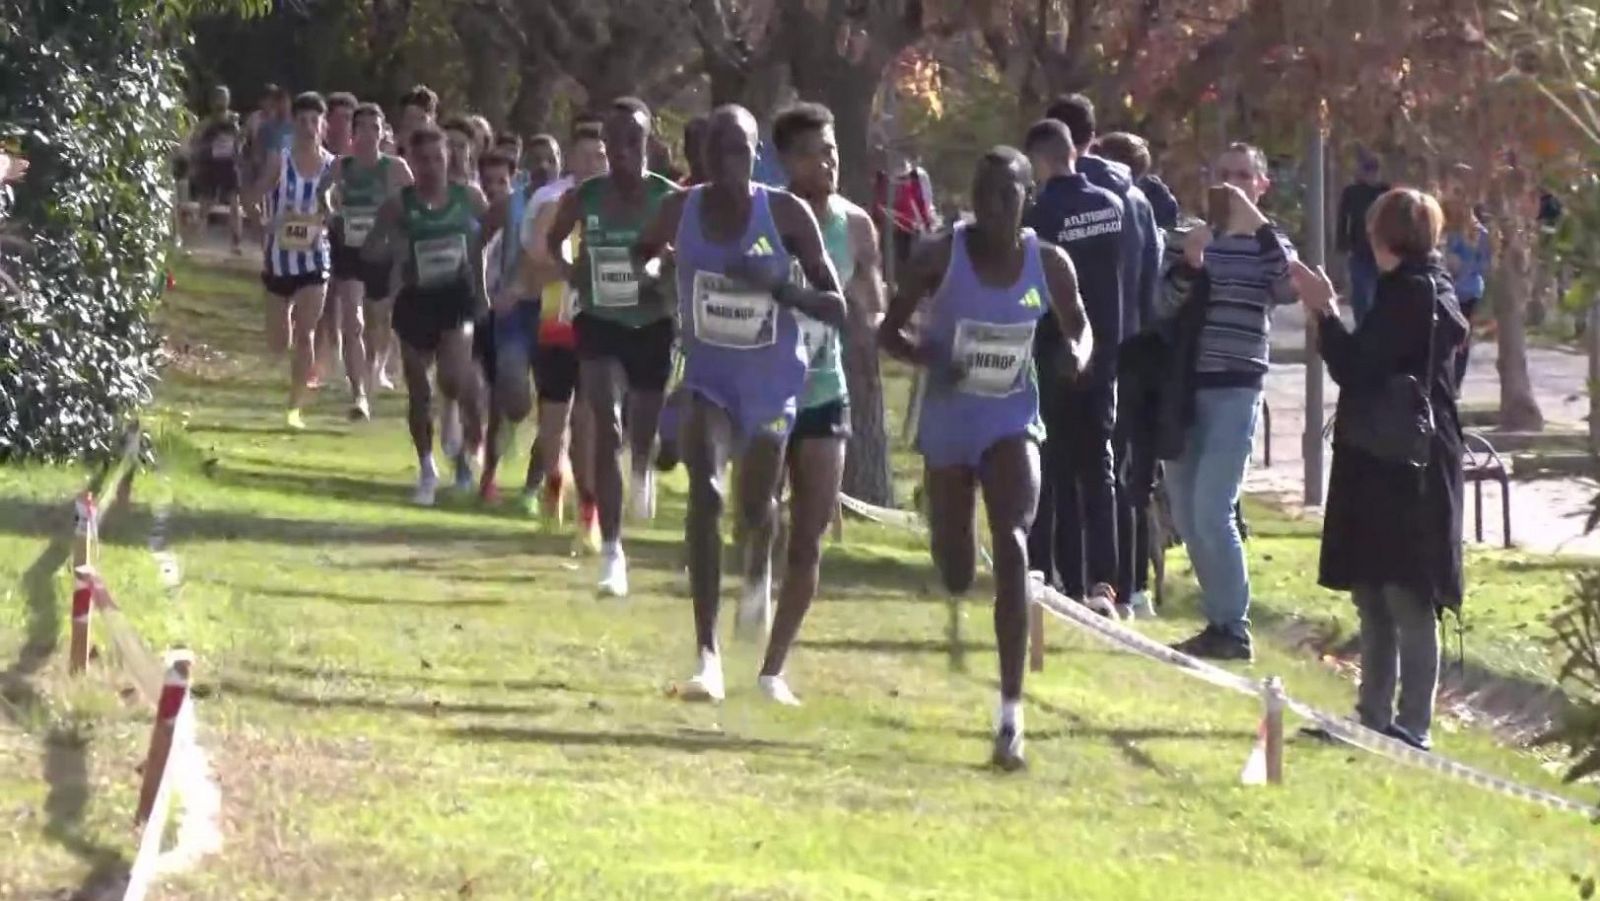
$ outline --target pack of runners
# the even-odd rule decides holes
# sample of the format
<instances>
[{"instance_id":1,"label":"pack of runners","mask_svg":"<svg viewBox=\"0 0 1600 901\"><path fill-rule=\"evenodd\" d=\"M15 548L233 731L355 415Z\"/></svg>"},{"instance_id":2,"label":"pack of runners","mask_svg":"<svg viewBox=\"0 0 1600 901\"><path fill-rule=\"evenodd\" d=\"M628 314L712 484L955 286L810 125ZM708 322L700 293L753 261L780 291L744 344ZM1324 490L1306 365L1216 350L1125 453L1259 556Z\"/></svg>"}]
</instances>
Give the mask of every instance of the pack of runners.
<instances>
[{"instance_id":1,"label":"pack of runners","mask_svg":"<svg viewBox=\"0 0 1600 901\"><path fill-rule=\"evenodd\" d=\"M999 146L977 161L969 219L911 251L892 301L886 301L878 232L870 215L838 193L839 157L831 112L815 103L790 106L772 122L769 143L788 179L782 188L755 181L759 123L741 106L722 107L690 123L688 176L682 186L650 166L662 145L656 118L645 103L625 96L574 122L567 136L497 137L479 117L439 118L438 97L421 86L403 96L393 130L380 106L345 95L270 95L264 112L241 126L222 92L195 140L198 185L263 218L262 269L269 348L290 359L285 424L299 430L322 366L342 357L353 421L371 418L370 391L389 387L389 359L399 356L418 471L414 502L433 505L441 480L435 445L452 466L454 487L497 503L520 424L537 421L519 503L558 526L575 498L578 542L598 552L597 592L618 598L630 591L623 523L654 518L656 472L683 463L689 479L685 533L696 655L693 673L674 692L683 700L721 701L726 691L718 634L724 507L731 501L742 553L735 633L767 641L756 689L779 705L800 703L784 676L789 653L817 590L823 536L838 507L851 417L844 349L856 339L925 370L926 389L915 446L924 459L933 557L948 592L965 593L976 580L975 509L980 493L989 513L1001 684L992 762L1009 770L1024 763L1021 698L1028 628L1029 536L1041 493L1044 426L1035 337L1048 327L1048 377L1068 383L1090 374L1091 329L1072 255L1022 225L1034 197L1034 165L1021 151ZM772 555L781 514L789 516L784 575L775 592ZM1029 141L1067 153L1071 136L1045 127Z\"/></svg>"}]
</instances>

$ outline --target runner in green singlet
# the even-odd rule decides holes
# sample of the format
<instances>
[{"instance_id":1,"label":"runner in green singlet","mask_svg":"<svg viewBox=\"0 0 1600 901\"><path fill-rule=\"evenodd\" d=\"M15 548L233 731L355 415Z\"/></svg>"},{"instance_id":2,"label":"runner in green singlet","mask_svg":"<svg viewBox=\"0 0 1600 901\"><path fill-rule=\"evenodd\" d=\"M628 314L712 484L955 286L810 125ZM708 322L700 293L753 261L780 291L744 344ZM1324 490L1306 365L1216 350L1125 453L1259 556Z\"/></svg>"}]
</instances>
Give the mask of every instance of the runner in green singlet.
<instances>
[{"instance_id":1,"label":"runner in green singlet","mask_svg":"<svg viewBox=\"0 0 1600 901\"><path fill-rule=\"evenodd\" d=\"M482 386L472 354L472 323L488 306L484 276L481 224L489 205L480 188L451 182L444 134L428 126L413 132L408 156L417 182L385 202L363 249L363 258L377 264L399 258L403 283L395 304L394 327L401 341L403 366L410 403L407 416L421 471L414 499L419 505L432 505L438 479L432 453L433 435L431 370L437 362L440 392L447 402L459 403L464 434L457 467L468 467L481 448L483 433Z\"/></svg>"},{"instance_id":2,"label":"runner in green singlet","mask_svg":"<svg viewBox=\"0 0 1600 901\"><path fill-rule=\"evenodd\" d=\"M764 662L758 682L763 695L781 704L799 704L783 676L787 655L817 590L823 537L838 504L852 415L844 365L845 343L868 355L876 355L875 333L885 305L880 252L875 228L867 212L837 193L839 158L832 112L822 105L806 103L782 111L773 122L772 139L790 181L788 190L811 205L819 223L824 246L843 286L849 312L845 333L802 315L801 328L812 357L788 449L790 523L786 566ZM749 604L763 604L770 595L770 572L755 576L768 584L747 584L744 597Z\"/></svg>"},{"instance_id":3,"label":"runner in green singlet","mask_svg":"<svg viewBox=\"0 0 1600 901\"><path fill-rule=\"evenodd\" d=\"M579 296L575 321L580 363L579 390L584 403L596 417L595 482L602 540L600 592L623 597L628 592L626 564L621 544L623 424L626 420L632 463L632 512L637 519L653 516L653 471L651 461L665 388L671 371L674 322L670 296L656 289L642 293L628 253L665 198L678 190L671 181L646 169L646 151L654 121L647 106L633 97L615 100L603 126L611 173L590 179L562 197L548 235L551 258L561 260L560 242L578 225L583 233L576 266L566 267ZM621 416L625 396L628 416Z\"/></svg>"},{"instance_id":4,"label":"runner in green singlet","mask_svg":"<svg viewBox=\"0 0 1600 901\"><path fill-rule=\"evenodd\" d=\"M380 152L384 121L382 109L373 103L359 104L352 119L353 137L352 153L340 159L328 174L337 199L333 231L340 238L333 246L332 272L333 276L332 300L341 318L342 354L353 399L351 419L370 419L369 388L376 371L378 344L392 327L392 272L387 265L367 263L360 253L376 222L377 211L389 197L414 181L405 160ZM372 307L372 331L366 328L366 311Z\"/></svg>"}]
</instances>

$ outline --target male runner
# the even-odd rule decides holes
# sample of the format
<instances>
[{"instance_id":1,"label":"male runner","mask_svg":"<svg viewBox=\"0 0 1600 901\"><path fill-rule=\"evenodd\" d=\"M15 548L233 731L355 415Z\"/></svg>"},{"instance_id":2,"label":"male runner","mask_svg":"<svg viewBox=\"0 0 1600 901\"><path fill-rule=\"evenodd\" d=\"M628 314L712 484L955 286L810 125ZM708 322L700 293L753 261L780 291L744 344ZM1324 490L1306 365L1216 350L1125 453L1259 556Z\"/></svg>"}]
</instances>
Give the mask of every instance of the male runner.
<instances>
[{"instance_id":1,"label":"male runner","mask_svg":"<svg viewBox=\"0 0 1600 901\"><path fill-rule=\"evenodd\" d=\"M416 130L434 125L438 110L439 99L436 93L424 85L418 84L401 97L399 124L395 137L399 156L405 157L409 152L410 137Z\"/></svg>"},{"instance_id":2,"label":"male runner","mask_svg":"<svg viewBox=\"0 0 1600 901\"><path fill-rule=\"evenodd\" d=\"M327 95L328 112L323 141L324 148L337 157L342 158L350 153L352 140L353 116L358 100L354 95L346 92L338 92ZM342 354L344 341L340 303L326 303L316 332L318 371L313 373L313 387L318 388L327 380L325 371ZM330 246L336 259L343 253L341 229L333 228L329 234ZM347 360L346 369L352 364Z\"/></svg>"},{"instance_id":3,"label":"male runner","mask_svg":"<svg viewBox=\"0 0 1600 901\"><path fill-rule=\"evenodd\" d=\"M1021 704L1028 625L1029 583L1027 535L1039 496L1041 423L1038 380L1034 366L1034 331L1048 311L1053 311L1062 332L1063 375L1070 377L1087 365L1093 344L1070 257L1021 228L1023 210L1033 181L1028 159L1011 147L996 147L979 160L971 194L975 220L923 245L913 254L879 332L881 347L893 357L930 369L916 445L923 456L933 556L947 590L962 594L971 588L975 572L973 528L976 488L981 488L990 523L996 591L994 621L1000 665L1000 707L991 763L1007 771L1025 767ZM907 327L922 302L930 301L919 335L907 334Z\"/></svg>"},{"instance_id":4,"label":"male runner","mask_svg":"<svg viewBox=\"0 0 1600 901\"><path fill-rule=\"evenodd\" d=\"M757 683L766 696L785 705L799 704L783 676L786 657L817 590L823 537L838 504L851 421L840 330L801 315L800 323L810 363L788 449L790 486L788 558L764 663ZM831 110L816 104L799 104L777 115L771 137L790 181L789 190L809 204L820 225L824 247L834 267L849 306L848 329L869 334L875 331L885 305L877 234L869 214L837 193L839 160ZM759 595L770 590L759 585L746 587L746 595Z\"/></svg>"},{"instance_id":5,"label":"male runner","mask_svg":"<svg viewBox=\"0 0 1600 901\"><path fill-rule=\"evenodd\" d=\"M478 165L480 136L470 119L464 116L452 116L442 123L442 132L445 138L449 181L457 185L479 187ZM440 411L440 446L445 456L454 462L454 488L463 492L472 490L474 484L470 462L464 452L461 412L457 403L447 395Z\"/></svg>"},{"instance_id":6,"label":"male runner","mask_svg":"<svg viewBox=\"0 0 1600 901\"><path fill-rule=\"evenodd\" d=\"M402 269L402 286L395 304L394 327L401 340L402 363L409 397L408 420L421 471L413 500L424 507L434 504L438 478L433 459L432 390L429 371L437 365L440 393L460 405L465 434L458 467L480 448L482 439L481 386L471 355L472 325L479 311L486 308L480 220L489 207L481 189L449 180L450 165L444 134L428 125L413 131L409 155L416 183L385 201L363 249L364 258L375 265L397 259Z\"/></svg>"},{"instance_id":7,"label":"male runner","mask_svg":"<svg viewBox=\"0 0 1600 901\"><path fill-rule=\"evenodd\" d=\"M575 484L579 502L578 547L595 553L600 549L599 516L594 491L594 419L585 405L572 406L579 370L576 333L572 323L576 293L567 280L565 265L576 259L577 227L570 232L558 260L551 252L550 232L561 198L576 185L610 171L601 124L595 117L586 114L574 119L567 175L535 192L527 211L532 224L524 229L523 246L542 294L535 377L540 406L539 433L524 492L524 505L529 505L542 493L544 517L559 522L568 481ZM569 460L571 480L566 478Z\"/></svg>"},{"instance_id":8,"label":"male runner","mask_svg":"<svg viewBox=\"0 0 1600 901\"><path fill-rule=\"evenodd\" d=\"M498 498L497 470L503 451L514 443L516 427L532 412L533 401L528 378L538 354L537 340L541 309L536 274L524 249L524 233L531 225L528 213L533 194L559 177L561 162L560 147L552 136L535 136L527 156L530 170L513 175L504 201L493 202L486 227L498 236L500 249L499 264L500 290L492 293L492 365L487 373L491 387L486 458L479 491L487 502ZM489 170L500 168L498 163L479 167L487 189L498 181ZM490 159L511 161L497 150ZM532 459L529 472L538 471ZM519 155L521 142L515 138Z\"/></svg>"},{"instance_id":9,"label":"male runner","mask_svg":"<svg viewBox=\"0 0 1600 901\"><path fill-rule=\"evenodd\" d=\"M583 403L595 418L594 474L602 543L599 591L620 598L628 593L626 561L621 542L623 495L621 460L626 422L632 464L631 511L636 520L649 519L654 513L652 455L665 387L671 372L674 330L670 298L657 283L642 291L628 253L665 198L677 190L669 180L646 169L646 146L654 122L648 107L632 97L615 100L603 124L610 174L587 180L562 197L547 237L549 255L559 262L566 235L576 226L582 228L578 264L567 268L577 293L578 313L574 319L580 363L579 389Z\"/></svg>"},{"instance_id":10,"label":"male runner","mask_svg":"<svg viewBox=\"0 0 1600 901\"><path fill-rule=\"evenodd\" d=\"M776 495L809 361L796 312L836 328L844 326L848 310L811 207L793 195L752 182L757 136L755 118L741 106L725 106L712 113L705 151L709 183L669 197L632 252L633 260L651 280L668 243L675 247L680 318L684 331L686 411L681 446L690 484L686 529L699 661L699 671L678 691L683 699L721 701L725 691L716 629L720 600L721 554L720 522L727 465L737 457L737 500L746 529L746 583L760 583L769 564L775 523ZM764 630L771 621L770 599L750 595L740 607L741 632ZM796 261L805 280L792 277Z\"/></svg>"},{"instance_id":11,"label":"male runner","mask_svg":"<svg viewBox=\"0 0 1600 901\"><path fill-rule=\"evenodd\" d=\"M309 92L299 95L293 103L293 136L291 146L279 155L277 166L266 167L247 201L254 203L264 198L267 220L263 280L268 295L265 312L269 350L278 355L292 348L289 402L286 423L291 430L304 430L303 410L315 364L314 333L325 303L332 258L325 226L327 174L335 159L321 145L327 107L321 95Z\"/></svg>"},{"instance_id":12,"label":"male runner","mask_svg":"<svg viewBox=\"0 0 1600 901\"><path fill-rule=\"evenodd\" d=\"M244 183L251 186L256 185L278 167L278 160L293 140L294 124L292 120L290 96L286 90L274 83L265 86L259 109L248 119L246 130L246 145Z\"/></svg>"},{"instance_id":13,"label":"male runner","mask_svg":"<svg viewBox=\"0 0 1600 901\"><path fill-rule=\"evenodd\" d=\"M366 262L361 251L376 221L377 212L385 200L413 181L406 161L380 151L384 122L382 110L374 103L359 104L352 117L353 152L339 160L329 173L339 203L332 227L337 239L332 245L332 304L342 322L343 357L353 399L350 414L352 419L370 419L369 380L377 374L377 345L392 328L392 272L389 266ZM366 306L372 305L373 327L370 333L365 326Z\"/></svg>"},{"instance_id":14,"label":"male runner","mask_svg":"<svg viewBox=\"0 0 1600 901\"><path fill-rule=\"evenodd\" d=\"M194 194L199 206L199 224L203 227L208 221L212 204L226 204L229 208L229 223L233 254L242 254L242 210L240 202L240 155L242 137L238 114L231 109L231 93L226 86L218 86L211 92L208 118L196 131L190 143L190 155L196 164L193 170Z\"/></svg>"},{"instance_id":15,"label":"male runner","mask_svg":"<svg viewBox=\"0 0 1600 901\"><path fill-rule=\"evenodd\" d=\"M1050 118L1033 125L1026 134L1025 148L1042 189L1023 220L1042 240L1066 250L1073 261L1084 306L1100 350L1083 376L1069 386L1053 373L1062 336L1053 317L1046 315L1036 334L1043 414L1048 436L1043 447L1045 461L1040 504L1030 536L1029 563L1066 594L1106 617L1118 617L1118 526L1112 446L1116 407L1114 348L1119 346L1124 322L1122 302L1133 295L1123 288L1126 207L1113 192L1092 184L1078 169L1074 136L1066 124Z\"/></svg>"}]
</instances>

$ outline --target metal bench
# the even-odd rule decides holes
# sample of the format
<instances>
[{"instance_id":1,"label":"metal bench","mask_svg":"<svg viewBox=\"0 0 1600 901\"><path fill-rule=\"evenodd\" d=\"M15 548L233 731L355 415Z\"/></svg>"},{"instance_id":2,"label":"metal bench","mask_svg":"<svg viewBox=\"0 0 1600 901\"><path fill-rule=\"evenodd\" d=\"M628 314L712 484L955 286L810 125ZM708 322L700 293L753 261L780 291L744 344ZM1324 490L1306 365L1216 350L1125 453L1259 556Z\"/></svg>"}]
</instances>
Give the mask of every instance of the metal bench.
<instances>
[{"instance_id":1,"label":"metal bench","mask_svg":"<svg viewBox=\"0 0 1600 901\"><path fill-rule=\"evenodd\" d=\"M1474 492L1475 538L1481 544L1484 540L1483 483L1487 481L1497 481L1501 488L1503 546L1508 549L1512 548L1511 502L1510 497L1510 472L1504 461L1486 437L1481 432L1464 430L1463 471L1465 481L1471 484Z\"/></svg>"}]
</instances>

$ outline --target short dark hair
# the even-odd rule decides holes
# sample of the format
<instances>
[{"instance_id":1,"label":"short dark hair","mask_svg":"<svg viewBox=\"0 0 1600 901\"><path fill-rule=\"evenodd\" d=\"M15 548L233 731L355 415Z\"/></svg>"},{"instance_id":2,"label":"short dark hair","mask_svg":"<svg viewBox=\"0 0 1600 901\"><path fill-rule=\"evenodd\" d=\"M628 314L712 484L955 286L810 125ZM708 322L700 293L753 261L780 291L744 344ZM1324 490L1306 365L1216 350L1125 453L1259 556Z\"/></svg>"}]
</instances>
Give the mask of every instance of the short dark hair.
<instances>
[{"instance_id":1,"label":"short dark hair","mask_svg":"<svg viewBox=\"0 0 1600 901\"><path fill-rule=\"evenodd\" d=\"M444 139L444 132L436 127L429 125L420 127L413 131L408 140L408 148L413 151L441 143Z\"/></svg>"},{"instance_id":2,"label":"short dark hair","mask_svg":"<svg viewBox=\"0 0 1600 901\"><path fill-rule=\"evenodd\" d=\"M503 166L509 174L515 175L517 168L516 162L511 156L495 151L491 151L483 156L479 162L479 169L480 173L486 172L490 169Z\"/></svg>"},{"instance_id":3,"label":"short dark hair","mask_svg":"<svg viewBox=\"0 0 1600 901\"><path fill-rule=\"evenodd\" d=\"M1070 129L1075 146L1084 146L1096 137L1096 117L1093 102L1083 94L1075 93L1058 97L1046 110L1046 118L1062 122Z\"/></svg>"},{"instance_id":4,"label":"short dark hair","mask_svg":"<svg viewBox=\"0 0 1600 901\"><path fill-rule=\"evenodd\" d=\"M781 111L774 120L772 128L772 141L775 148L780 154L786 153L801 136L809 132L818 131L835 124L835 117L831 110L824 105L809 102L796 104Z\"/></svg>"},{"instance_id":5,"label":"short dark hair","mask_svg":"<svg viewBox=\"0 0 1600 901\"><path fill-rule=\"evenodd\" d=\"M340 91L329 94L326 99L326 103L329 110L343 108L353 110L359 108L359 102L355 94Z\"/></svg>"},{"instance_id":6,"label":"short dark hair","mask_svg":"<svg viewBox=\"0 0 1600 901\"><path fill-rule=\"evenodd\" d=\"M295 96L291 109L292 113L297 115L302 112L312 111L325 115L328 110L328 104L318 92L308 91Z\"/></svg>"},{"instance_id":7,"label":"short dark hair","mask_svg":"<svg viewBox=\"0 0 1600 901\"><path fill-rule=\"evenodd\" d=\"M382 108L376 103L367 102L357 105L352 116L352 125L358 125L364 118L371 118L381 126L385 119Z\"/></svg>"},{"instance_id":8,"label":"short dark hair","mask_svg":"<svg viewBox=\"0 0 1600 901\"><path fill-rule=\"evenodd\" d=\"M1150 171L1152 159L1148 143L1143 137L1126 132L1113 132L1100 137L1095 142L1095 152L1100 156L1113 161L1121 163L1129 167L1135 179L1141 178Z\"/></svg>"},{"instance_id":9,"label":"short dark hair","mask_svg":"<svg viewBox=\"0 0 1600 901\"><path fill-rule=\"evenodd\" d=\"M575 143L587 140L604 141L603 131L597 123L590 121L585 121L573 126L572 142Z\"/></svg>"},{"instance_id":10,"label":"short dark hair","mask_svg":"<svg viewBox=\"0 0 1600 901\"><path fill-rule=\"evenodd\" d=\"M642 114L646 121L647 126L653 126L654 118L651 108L641 99L631 96L625 96L614 99L610 106L611 111L633 114Z\"/></svg>"},{"instance_id":11,"label":"short dark hair","mask_svg":"<svg viewBox=\"0 0 1600 901\"><path fill-rule=\"evenodd\" d=\"M476 145L479 139L479 132L467 117L460 115L454 115L443 120L439 125L441 132L455 132L469 138Z\"/></svg>"},{"instance_id":12,"label":"short dark hair","mask_svg":"<svg viewBox=\"0 0 1600 901\"><path fill-rule=\"evenodd\" d=\"M1031 125L1025 135L1023 149L1030 154L1042 146L1053 143L1064 144L1065 149L1074 149L1072 132L1066 124L1056 119L1047 118L1038 121Z\"/></svg>"},{"instance_id":13,"label":"short dark hair","mask_svg":"<svg viewBox=\"0 0 1600 901\"><path fill-rule=\"evenodd\" d=\"M401 96L400 103L402 107L414 107L422 109L432 116L437 112L439 100L437 93L422 84L418 84Z\"/></svg>"},{"instance_id":14,"label":"short dark hair","mask_svg":"<svg viewBox=\"0 0 1600 901\"><path fill-rule=\"evenodd\" d=\"M1009 168L1018 168L1022 173L1031 177L1032 171L1031 163L1025 154L1013 147L1006 145L997 145L986 151L980 160L980 165L987 166L1003 166Z\"/></svg>"}]
</instances>

